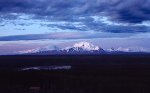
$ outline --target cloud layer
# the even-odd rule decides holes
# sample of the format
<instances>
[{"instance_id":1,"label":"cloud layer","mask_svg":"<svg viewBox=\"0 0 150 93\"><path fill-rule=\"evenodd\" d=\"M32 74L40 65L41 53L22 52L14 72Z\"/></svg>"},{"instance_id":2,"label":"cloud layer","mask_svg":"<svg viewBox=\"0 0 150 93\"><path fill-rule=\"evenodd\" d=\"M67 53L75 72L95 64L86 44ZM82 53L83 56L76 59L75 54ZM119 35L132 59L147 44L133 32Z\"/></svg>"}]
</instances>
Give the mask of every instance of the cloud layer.
<instances>
[{"instance_id":1,"label":"cloud layer","mask_svg":"<svg viewBox=\"0 0 150 93\"><path fill-rule=\"evenodd\" d=\"M106 33L99 32L95 33L89 32L56 32L54 33L39 34L35 34L21 35L5 36L1 36L0 39L0 41L12 41L27 40L42 40L46 39L53 40L74 40L87 39L106 38L123 38L132 37L133 34L128 33L124 34L120 33L121 34Z\"/></svg>"},{"instance_id":2,"label":"cloud layer","mask_svg":"<svg viewBox=\"0 0 150 93\"><path fill-rule=\"evenodd\" d=\"M77 21L79 20L79 16L106 16L111 20L118 22L127 23L140 23L144 21L149 21L150 19L150 0L0 0L0 10L1 18L7 18L12 19L17 17L19 13L30 14L34 15L34 18L45 19L47 19L52 20L50 19L57 20ZM17 13L17 15L12 15L12 13Z\"/></svg>"}]
</instances>

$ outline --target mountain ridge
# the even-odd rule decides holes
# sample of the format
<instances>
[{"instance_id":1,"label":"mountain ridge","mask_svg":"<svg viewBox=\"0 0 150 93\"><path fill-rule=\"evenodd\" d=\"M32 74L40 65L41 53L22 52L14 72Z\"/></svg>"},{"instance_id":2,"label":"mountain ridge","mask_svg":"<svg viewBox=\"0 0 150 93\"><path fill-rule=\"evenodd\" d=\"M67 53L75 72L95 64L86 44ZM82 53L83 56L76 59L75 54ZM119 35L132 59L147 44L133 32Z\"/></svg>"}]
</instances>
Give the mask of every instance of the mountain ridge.
<instances>
[{"instance_id":1,"label":"mountain ridge","mask_svg":"<svg viewBox=\"0 0 150 93\"><path fill-rule=\"evenodd\" d=\"M118 54L133 53L147 53L143 51L134 51L130 49L126 48L120 48L116 49L112 48L108 50L105 50L99 46L96 46L88 42L77 42L79 43L75 43L73 46L64 48L63 49L56 46L54 46L54 49L50 49L49 47L41 48L34 49L26 51L19 52L21 53L19 54L39 55L65 55L63 54L69 55L86 54L90 55L97 54Z\"/></svg>"}]
</instances>

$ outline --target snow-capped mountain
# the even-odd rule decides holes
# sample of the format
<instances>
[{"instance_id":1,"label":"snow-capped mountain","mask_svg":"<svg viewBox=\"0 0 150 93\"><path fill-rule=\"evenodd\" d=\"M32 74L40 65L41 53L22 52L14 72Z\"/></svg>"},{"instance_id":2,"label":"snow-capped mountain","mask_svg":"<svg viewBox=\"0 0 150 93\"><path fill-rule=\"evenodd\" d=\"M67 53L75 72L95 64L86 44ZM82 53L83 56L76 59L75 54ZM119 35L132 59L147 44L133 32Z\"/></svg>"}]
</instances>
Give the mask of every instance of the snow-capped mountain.
<instances>
[{"instance_id":1,"label":"snow-capped mountain","mask_svg":"<svg viewBox=\"0 0 150 93\"><path fill-rule=\"evenodd\" d=\"M73 47L76 48L82 48L82 49L90 51L91 50L99 50L100 47L96 46L95 46L92 44L88 42L78 42L80 43L75 43Z\"/></svg>"},{"instance_id":2,"label":"snow-capped mountain","mask_svg":"<svg viewBox=\"0 0 150 93\"><path fill-rule=\"evenodd\" d=\"M106 51L110 52L130 52L134 51L129 48L124 48L120 47L118 48L114 49L116 48L111 48Z\"/></svg>"},{"instance_id":3,"label":"snow-capped mountain","mask_svg":"<svg viewBox=\"0 0 150 93\"><path fill-rule=\"evenodd\" d=\"M128 48L122 47L118 47L120 48L111 48L106 51L111 52L150 52L150 51L147 50L149 49L145 49L141 47L126 47Z\"/></svg>"},{"instance_id":4,"label":"snow-capped mountain","mask_svg":"<svg viewBox=\"0 0 150 93\"><path fill-rule=\"evenodd\" d=\"M20 52L21 55L21 53L24 54L43 54L41 55L47 54L45 55L50 54L83 54L98 53L105 52L101 47L97 46L94 45L88 42L78 42L73 45L74 46L64 48L60 48L56 46L52 47L54 48L46 47L34 49L23 51Z\"/></svg>"},{"instance_id":5,"label":"snow-capped mountain","mask_svg":"<svg viewBox=\"0 0 150 93\"><path fill-rule=\"evenodd\" d=\"M62 49L56 46L51 47L49 46L45 46L47 47L38 48L27 50L20 51L18 52L19 54L30 53L35 53L45 51L53 51L51 50L60 51Z\"/></svg>"},{"instance_id":6,"label":"snow-capped mountain","mask_svg":"<svg viewBox=\"0 0 150 93\"><path fill-rule=\"evenodd\" d=\"M142 52L146 53L145 52L143 48L141 51L141 48L121 48L123 47L115 48L108 49L106 50L105 48L105 50L100 47L101 46L96 46L88 42L78 42L76 43L72 46L67 47L63 48L59 48L58 46L53 46L49 47L49 46L41 48L34 49L21 51L20 50L19 54L27 54L42 55L54 55L69 54L114 54L118 53L116 54L123 53L132 53L136 52L134 53L139 52L139 53Z\"/></svg>"},{"instance_id":7,"label":"snow-capped mountain","mask_svg":"<svg viewBox=\"0 0 150 93\"><path fill-rule=\"evenodd\" d=\"M40 48L35 48L37 49L32 49L28 50L18 51L18 54L31 53L35 53L40 51Z\"/></svg>"},{"instance_id":8,"label":"snow-capped mountain","mask_svg":"<svg viewBox=\"0 0 150 93\"><path fill-rule=\"evenodd\" d=\"M66 50L68 52L81 52L90 51L88 52L97 51L104 51L101 47L97 46L94 45L88 42L80 42L76 43L72 46L74 47L68 47L65 49L63 50Z\"/></svg>"}]
</instances>

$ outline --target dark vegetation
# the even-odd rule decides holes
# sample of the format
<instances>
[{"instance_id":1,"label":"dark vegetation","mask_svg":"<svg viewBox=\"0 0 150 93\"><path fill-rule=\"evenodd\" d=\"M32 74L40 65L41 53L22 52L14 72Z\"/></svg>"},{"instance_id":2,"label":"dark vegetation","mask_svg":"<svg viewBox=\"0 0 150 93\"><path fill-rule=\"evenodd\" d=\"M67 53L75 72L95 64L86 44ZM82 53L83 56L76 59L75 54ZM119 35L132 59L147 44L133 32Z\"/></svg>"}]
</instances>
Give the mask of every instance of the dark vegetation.
<instances>
[{"instance_id":1,"label":"dark vegetation","mask_svg":"<svg viewBox=\"0 0 150 93\"><path fill-rule=\"evenodd\" d=\"M84 55L72 56L4 56L0 57L0 93L149 93L150 87L150 55L145 54L147 55L101 55L89 56ZM22 71L18 71L18 68L30 67L35 66L52 66L50 65L55 65L62 66L69 65L73 67L69 70L34 70Z\"/></svg>"}]
</instances>

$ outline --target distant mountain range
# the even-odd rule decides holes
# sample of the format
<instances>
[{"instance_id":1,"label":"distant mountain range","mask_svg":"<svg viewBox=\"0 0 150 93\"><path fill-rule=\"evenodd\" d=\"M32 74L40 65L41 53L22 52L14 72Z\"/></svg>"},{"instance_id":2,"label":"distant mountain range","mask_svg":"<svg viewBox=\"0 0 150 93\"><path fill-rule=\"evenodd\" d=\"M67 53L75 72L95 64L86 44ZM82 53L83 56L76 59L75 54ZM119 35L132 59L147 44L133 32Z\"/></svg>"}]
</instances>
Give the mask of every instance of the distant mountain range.
<instances>
[{"instance_id":1,"label":"distant mountain range","mask_svg":"<svg viewBox=\"0 0 150 93\"><path fill-rule=\"evenodd\" d=\"M126 48L128 49L122 49L120 48L116 49L112 48L108 50L105 50L98 46L96 46L88 42L77 42L79 43L75 43L72 47L67 47L63 49L60 48L56 46L55 45L54 49L50 49L49 47L42 48L29 50L19 52L21 53L19 54L32 55L75 55L84 54L88 55L99 54L120 54L135 53L146 53L143 51L134 51L130 49Z\"/></svg>"}]
</instances>

